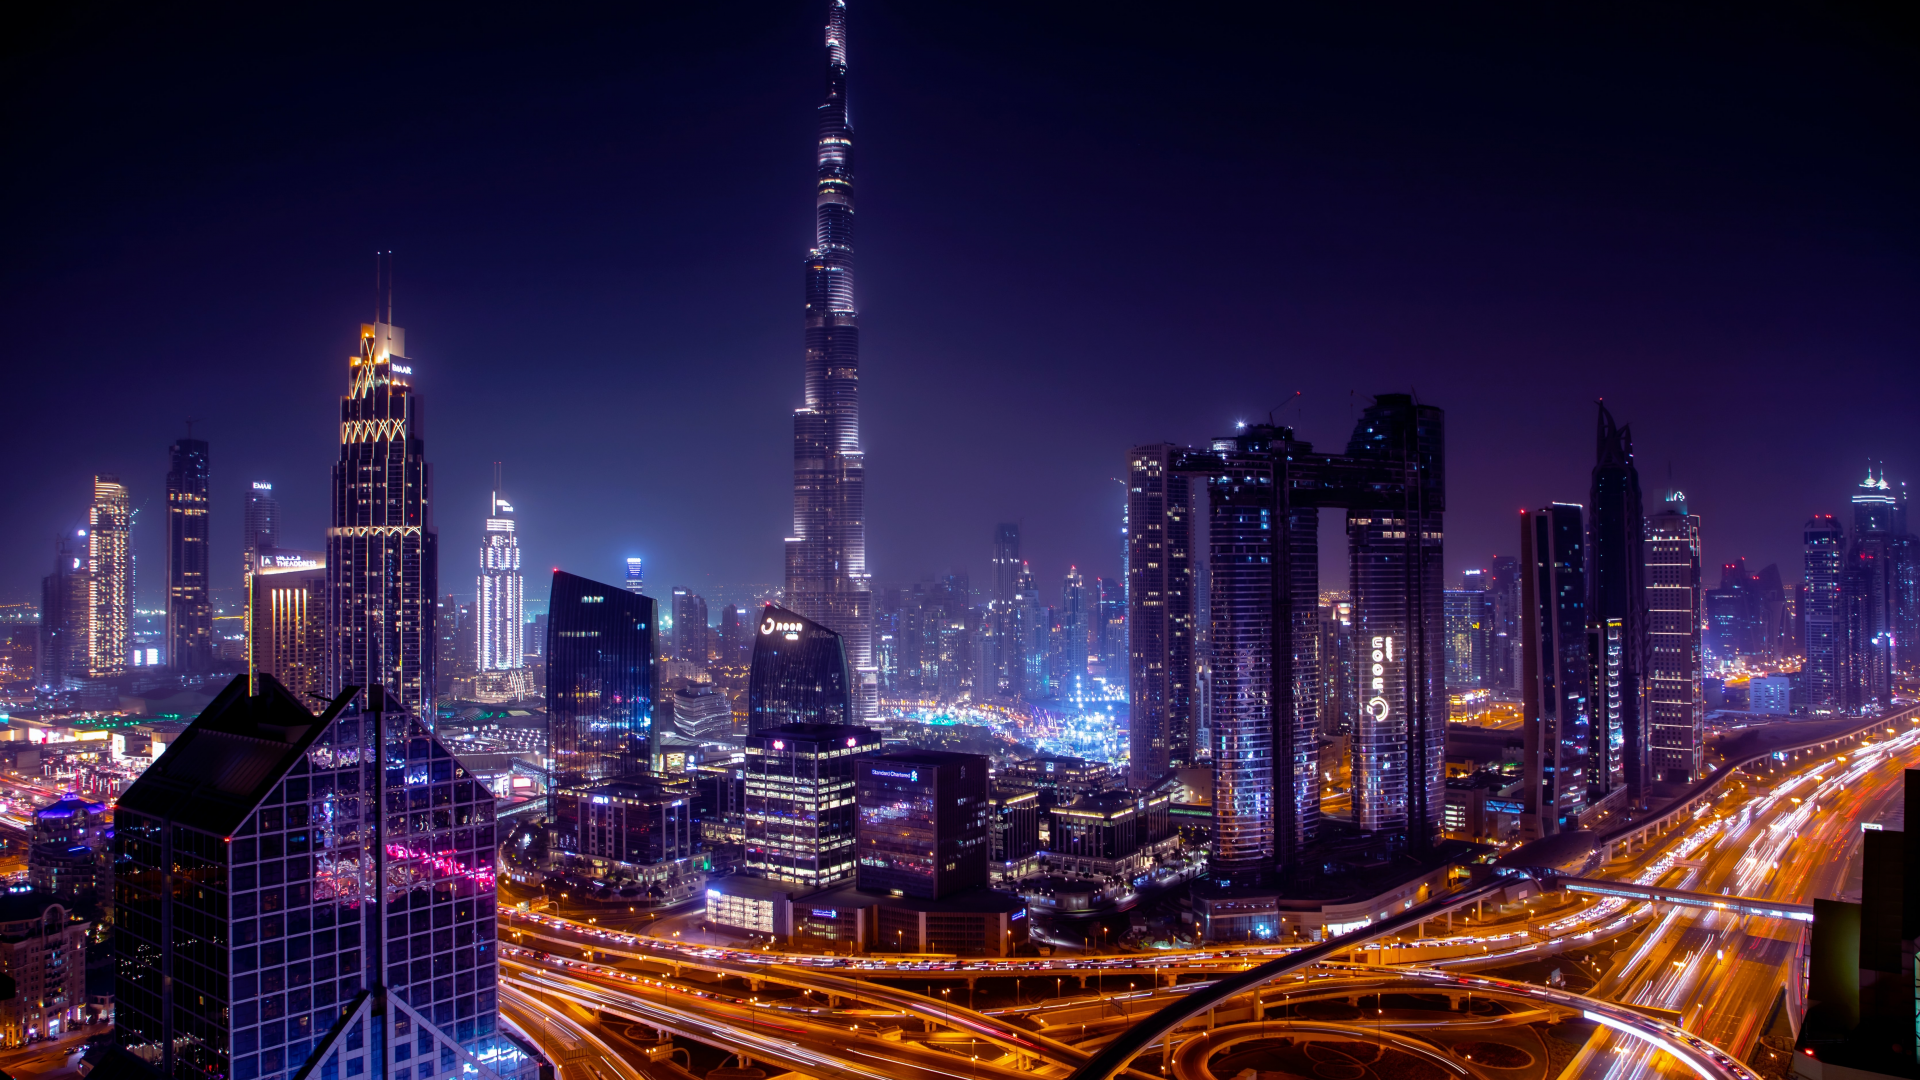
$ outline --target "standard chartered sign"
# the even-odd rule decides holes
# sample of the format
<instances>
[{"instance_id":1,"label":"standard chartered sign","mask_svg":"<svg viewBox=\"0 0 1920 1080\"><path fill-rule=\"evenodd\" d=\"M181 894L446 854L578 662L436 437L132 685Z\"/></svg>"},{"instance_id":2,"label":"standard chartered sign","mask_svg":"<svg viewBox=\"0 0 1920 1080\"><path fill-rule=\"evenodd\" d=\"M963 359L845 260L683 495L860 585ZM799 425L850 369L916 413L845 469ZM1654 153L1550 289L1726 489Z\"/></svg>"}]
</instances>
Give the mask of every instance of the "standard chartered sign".
<instances>
[{"instance_id":1,"label":"standard chartered sign","mask_svg":"<svg viewBox=\"0 0 1920 1080\"><path fill-rule=\"evenodd\" d=\"M1367 705L1367 711L1376 720L1384 720L1389 716L1390 708L1386 696L1389 668L1398 662L1394 654L1395 640L1390 634L1371 638L1371 678L1370 687L1372 696Z\"/></svg>"}]
</instances>

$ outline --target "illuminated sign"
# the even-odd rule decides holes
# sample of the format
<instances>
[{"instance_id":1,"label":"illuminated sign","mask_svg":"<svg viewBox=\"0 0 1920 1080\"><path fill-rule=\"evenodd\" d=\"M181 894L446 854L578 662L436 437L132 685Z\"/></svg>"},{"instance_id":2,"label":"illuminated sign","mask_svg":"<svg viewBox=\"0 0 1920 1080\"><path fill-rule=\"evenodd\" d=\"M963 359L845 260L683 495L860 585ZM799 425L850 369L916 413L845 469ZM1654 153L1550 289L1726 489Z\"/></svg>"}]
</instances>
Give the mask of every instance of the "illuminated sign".
<instances>
[{"instance_id":1,"label":"illuminated sign","mask_svg":"<svg viewBox=\"0 0 1920 1080\"><path fill-rule=\"evenodd\" d=\"M1024 908L1013 912L1010 917L1010 921L1017 921L1025 918L1027 913Z\"/></svg>"},{"instance_id":2,"label":"illuminated sign","mask_svg":"<svg viewBox=\"0 0 1920 1080\"><path fill-rule=\"evenodd\" d=\"M1388 666L1396 662L1394 655L1394 640L1392 636L1373 636L1372 641L1370 684L1373 695L1366 705L1366 711L1377 721L1383 721L1388 717L1390 709L1386 699Z\"/></svg>"},{"instance_id":3,"label":"illuminated sign","mask_svg":"<svg viewBox=\"0 0 1920 1080\"><path fill-rule=\"evenodd\" d=\"M763 636L778 633L783 633L787 640L797 640L802 627L799 622L781 622L769 617L764 619L760 627L760 632Z\"/></svg>"},{"instance_id":4,"label":"illuminated sign","mask_svg":"<svg viewBox=\"0 0 1920 1080\"><path fill-rule=\"evenodd\" d=\"M605 597L601 595L587 595L580 598L580 603L604 603Z\"/></svg>"},{"instance_id":5,"label":"illuminated sign","mask_svg":"<svg viewBox=\"0 0 1920 1080\"><path fill-rule=\"evenodd\" d=\"M830 919L837 918L837 910L833 909L811 909L811 914L816 917L826 918Z\"/></svg>"},{"instance_id":6,"label":"illuminated sign","mask_svg":"<svg viewBox=\"0 0 1920 1080\"><path fill-rule=\"evenodd\" d=\"M1483 805L1486 810L1492 812L1515 814L1522 814L1525 809L1524 804L1518 801L1495 799L1485 799Z\"/></svg>"},{"instance_id":7,"label":"illuminated sign","mask_svg":"<svg viewBox=\"0 0 1920 1080\"><path fill-rule=\"evenodd\" d=\"M252 482L252 489L259 491L271 491L272 487L271 483L261 482Z\"/></svg>"},{"instance_id":8,"label":"illuminated sign","mask_svg":"<svg viewBox=\"0 0 1920 1080\"><path fill-rule=\"evenodd\" d=\"M392 363L391 368L393 372L404 375L410 375L414 372L411 367Z\"/></svg>"},{"instance_id":9,"label":"illuminated sign","mask_svg":"<svg viewBox=\"0 0 1920 1080\"><path fill-rule=\"evenodd\" d=\"M871 772L872 776L907 780L918 782L918 770L907 772L874 768Z\"/></svg>"}]
</instances>

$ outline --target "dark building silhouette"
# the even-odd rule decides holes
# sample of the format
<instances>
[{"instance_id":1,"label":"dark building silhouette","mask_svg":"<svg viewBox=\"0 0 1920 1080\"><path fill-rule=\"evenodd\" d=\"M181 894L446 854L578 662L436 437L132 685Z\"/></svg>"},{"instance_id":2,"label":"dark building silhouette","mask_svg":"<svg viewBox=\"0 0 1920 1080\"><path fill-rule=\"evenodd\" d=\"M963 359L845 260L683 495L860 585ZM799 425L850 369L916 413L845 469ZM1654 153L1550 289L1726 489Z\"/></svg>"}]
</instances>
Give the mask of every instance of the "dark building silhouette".
<instances>
[{"instance_id":1,"label":"dark building silhouette","mask_svg":"<svg viewBox=\"0 0 1920 1080\"><path fill-rule=\"evenodd\" d=\"M116 1042L170 1078L282 1080L298 1075L394 1077L402 1064L428 1079L530 1075L536 1067L497 1028L494 799L413 716L378 688L345 690L316 717L268 675L250 697L246 677L236 678L119 799L114 836L116 927ZM432 811L395 811L412 803ZM356 699L376 708L355 712Z\"/></svg>"},{"instance_id":2,"label":"dark building silhouette","mask_svg":"<svg viewBox=\"0 0 1920 1080\"><path fill-rule=\"evenodd\" d=\"M1805 524L1803 536L1805 594L1800 615L1803 632L1804 661L1801 684L1806 710L1813 715L1831 715L1846 711L1850 663L1846 646L1841 589L1845 553L1844 532L1833 515L1816 515Z\"/></svg>"},{"instance_id":3,"label":"dark building silhouette","mask_svg":"<svg viewBox=\"0 0 1920 1080\"><path fill-rule=\"evenodd\" d=\"M1575 827L1580 814L1589 804L1590 786L1585 767L1590 737L1589 695L1592 689L1588 646L1586 539L1582 506L1556 503L1521 515L1524 674L1523 705L1524 770L1527 783L1523 827L1530 835L1549 835Z\"/></svg>"},{"instance_id":4,"label":"dark building silhouette","mask_svg":"<svg viewBox=\"0 0 1920 1080\"><path fill-rule=\"evenodd\" d=\"M853 678L842 636L790 610L769 605L762 609L760 622L754 629L754 643L748 683L748 733L753 736L772 728L791 723L849 724L854 718Z\"/></svg>"},{"instance_id":5,"label":"dark building silhouette","mask_svg":"<svg viewBox=\"0 0 1920 1080\"><path fill-rule=\"evenodd\" d=\"M673 637L673 658L705 667L710 661L712 638L707 604L704 598L683 587L675 587L672 591Z\"/></svg>"},{"instance_id":6,"label":"dark building silhouette","mask_svg":"<svg viewBox=\"0 0 1920 1080\"><path fill-rule=\"evenodd\" d=\"M176 441L170 448L170 466L166 481L167 503L167 572L166 658L172 670L189 673L207 672L212 666L212 607L210 598L209 511L210 476L208 443L189 438Z\"/></svg>"},{"instance_id":7,"label":"dark building silhouette","mask_svg":"<svg viewBox=\"0 0 1920 1080\"><path fill-rule=\"evenodd\" d=\"M655 600L615 586L556 570L551 583L546 651L550 757L555 776L572 782L612 780L647 768L651 761L656 623Z\"/></svg>"},{"instance_id":8,"label":"dark building silhouette","mask_svg":"<svg viewBox=\"0 0 1920 1080\"><path fill-rule=\"evenodd\" d=\"M1652 774L1644 702L1648 656L1645 534L1646 523L1638 474L1633 459L1630 426L1617 426L1603 403L1598 406L1595 465L1592 471L1588 515L1587 569L1588 665L1592 681L1587 779L1590 799L1596 802L1623 788L1630 803L1641 806L1648 797Z\"/></svg>"},{"instance_id":9,"label":"dark building silhouette","mask_svg":"<svg viewBox=\"0 0 1920 1080\"><path fill-rule=\"evenodd\" d=\"M404 355L404 331L387 321L361 326L359 355L349 359L349 390L340 402L341 450L333 471L333 505L327 547L329 653L327 671L330 694L350 686L381 685L408 707L432 717L436 660L437 538L430 516L431 469L425 459L420 399L410 391L411 365Z\"/></svg>"},{"instance_id":10,"label":"dark building silhouette","mask_svg":"<svg viewBox=\"0 0 1920 1080\"><path fill-rule=\"evenodd\" d=\"M277 526L279 517L279 507L270 482L253 481L246 495L242 513L244 570L249 572L255 564L257 552L279 546Z\"/></svg>"},{"instance_id":11,"label":"dark building silhouette","mask_svg":"<svg viewBox=\"0 0 1920 1080\"><path fill-rule=\"evenodd\" d=\"M40 635L36 657L38 685L54 689L66 688L68 681L85 677L88 672L88 629L91 611L84 537L73 538L63 535L55 539L55 563L53 572L43 578Z\"/></svg>"},{"instance_id":12,"label":"dark building silhouette","mask_svg":"<svg viewBox=\"0 0 1920 1080\"><path fill-rule=\"evenodd\" d=\"M939 899L960 891L986 887L992 848L989 825L992 808L988 791L988 759L984 756L928 750L911 749L860 756L856 761L856 876L859 889L889 892L925 899Z\"/></svg>"},{"instance_id":13,"label":"dark building silhouette","mask_svg":"<svg viewBox=\"0 0 1920 1080\"><path fill-rule=\"evenodd\" d=\"M1191 765L1197 758L1194 666L1196 601L1192 522L1194 508L1191 477L1173 467L1185 449L1166 442L1133 447L1128 456L1127 563L1129 610L1126 626L1130 704L1130 781L1136 788L1151 785L1172 769Z\"/></svg>"}]
</instances>

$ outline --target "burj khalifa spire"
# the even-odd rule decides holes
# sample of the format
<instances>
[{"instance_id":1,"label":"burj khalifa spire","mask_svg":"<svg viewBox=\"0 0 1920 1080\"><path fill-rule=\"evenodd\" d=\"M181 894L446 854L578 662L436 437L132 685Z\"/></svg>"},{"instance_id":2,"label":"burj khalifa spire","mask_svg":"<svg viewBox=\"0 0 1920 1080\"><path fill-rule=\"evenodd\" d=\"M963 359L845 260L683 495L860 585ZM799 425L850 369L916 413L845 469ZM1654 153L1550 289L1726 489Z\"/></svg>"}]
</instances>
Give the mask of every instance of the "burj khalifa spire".
<instances>
[{"instance_id":1,"label":"burj khalifa spire","mask_svg":"<svg viewBox=\"0 0 1920 1080\"><path fill-rule=\"evenodd\" d=\"M871 722L878 717L878 674L873 651L871 583L866 564L864 520L864 460L859 431L859 335L854 297L852 132L846 98L846 5L844 0L829 0L825 40L825 99L818 108L816 239L806 261L804 403L794 417L794 529L786 544L786 603L790 609L842 635L855 689L854 714L857 722Z\"/></svg>"}]
</instances>

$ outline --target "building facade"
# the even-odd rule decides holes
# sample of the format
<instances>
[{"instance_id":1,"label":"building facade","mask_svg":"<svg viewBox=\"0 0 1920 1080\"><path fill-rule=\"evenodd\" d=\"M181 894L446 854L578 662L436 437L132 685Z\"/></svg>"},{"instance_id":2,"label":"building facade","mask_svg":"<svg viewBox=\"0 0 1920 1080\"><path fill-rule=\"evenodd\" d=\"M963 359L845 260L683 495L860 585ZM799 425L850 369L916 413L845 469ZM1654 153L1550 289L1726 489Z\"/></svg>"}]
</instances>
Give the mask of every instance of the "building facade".
<instances>
[{"instance_id":1,"label":"building facade","mask_svg":"<svg viewBox=\"0 0 1920 1080\"><path fill-rule=\"evenodd\" d=\"M1589 673L1592 679L1587 780L1593 802L1623 788L1634 806L1647 800L1652 773L1645 709L1647 651L1646 524L1638 475L1633 459L1630 426L1617 426L1603 403L1599 406L1595 466L1591 474L1587 553Z\"/></svg>"},{"instance_id":2,"label":"building facade","mask_svg":"<svg viewBox=\"0 0 1920 1080\"><path fill-rule=\"evenodd\" d=\"M744 827L745 869L748 875L818 889L854 876L856 836L856 757L878 750L881 738L870 729L847 724L795 723L765 729L747 736L744 765Z\"/></svg>"},{"instance_id":3,"label":"building facade","mask_svg":"<svg viewBox=\"0 0 1920 1080\"><path fill-rule=\"evenodd\" d=\"M86 940L91 927L58 898L37 890L0 894L0 972L12 980L14 993L0 1003L0 1045L10 1049L25 1047L29 1041L56 1038L79 1026L86 1003Z\"/></svg>"},{"instance_id":4,"label":"building facade","mask_svg":"<svg viewBox=\"0 0 1920 1080\"><path fill-rule=\"evenodd\" d=\"M382 685L408 707L432 716L436 658L437 537L430 515L431 470L425 458L420 399L410 389L412 366L404 354L404 331L387 321L361 325L359 355L349 358L349 389L340 402L341 451L332 474L332 525L327 534L328 612L328 686L331 695L349 686Z\"/></svg>"},{"instance_id":5,"label":"building facade","mask_svg":"<svg viewBox=\"0 0 1920 1080\"><path fill-rule=\"evenodd\" d=\"M247 581L249 595L248 648L252 673L271 675L304 703L324 698L327 649L326 619L328 594L325 553L263 547L255 550Z\"/></svg>"},{"instance_id":6,"label":"building facade","mask_svg":"<svg viewBox=\"0 0 1920 1080\"><path fill-rule=\"evenodd\" d=\"M844 0L829 0L825 42L825 96L817 111L816 237L805 266L805 354L804 403L794 416L794 531L785 544L787 606L842 635L854 680L854 719L868 723L878 717L878 673L873 652L871 583L867 569L864 521L864 461L859 422L859 335L854 283L853 134L848 112L846 6Z\"/></svg>"},{"instance_id":7,"label":"building facade","mask_svg":"<svg viewBox=\"0 0 1920 1080\"><path fill-rule=\"evenodd\" d=\"M279 544L278 531L279 508L270 482L252 481L246 495L242 513L244 572L250 572L255 563L255 555L259 550L277 548Z\"/></svg>"},{"instance_id":8,"label":"building facade","mask_svg":"<svg viewBox=\"0 0 1920 1080\"><path fill-rule=\"evenodd\" d=\"M1586 774L1590 744L1589 694L1591 690L1586 615L1586 545L1584 508L1576 504L1556 503L1522 515L1523 633L1526 664L1523 710L1524 772L1527 779L1528 828L1535 835L1549 835L1573 827L1588 804L1589 782Z\"/></svg>"},{"instance_id":9,"label":"building facade","mask_svg":"<svg viewBox=\"0 0 1920 1080\"><path fill-rule=\"evenodd\" d=\"M234 681L120 798L116 818L116 1042L169 1077L279 1080L298 1075L392 1077L407 1069L419 1080L516 1076L528 1062L498 1027L494 800L431 734L379 688L344 692L316 717L268 676L252 696L243 677Z\"/></svg>"},{"instance_id":10,"label":"building facade","mask_svg":"<svg viewBox=\"0 0 1920 1080\"><path fill-rule=\"evenodd\" d=\"M1130 716L1129 753L1131 781L1135 786L1149 786L1170 770L1193 764L1196 758L1195 685L1195 553L1192 548L1194 500L1191 476L1173 467L1184 450L1170 443L1135 446L1128 455L1126 630Z\"/></svg>"},{"instance_id":11,"label":"building facade","mask_svg":"<svg viewBox=\"0 0 1920 1080\"><path fill-rule=\"evenodd\" d=\"M549 758L555 777L580 781L609 781L645 770L652 757L655 636L655 602L650 598L556 569L551 583L546 653L546 677L549 725Z\"/></svg>"},{"instance_id":12,"label":"building facade","mask_svg":"<svg viewBox=\"0 0 1920 1080\"><path fill-rule=\"evenodd\" d=\"M132 511L128 489L116 476L103 474L95 476L86 532L88 608L86 674L100 679L122 674L130 664L132 645L133 570L131 543Z\"/></svg>"},{"instance_id":13,"label":"building facade","mask_svg":"<svg viewBox=\"0 0 1920 1080\"><path fill-rule=\"evenodd\" d=\"M1689 514L1684 493L1676 491L1667 495L1662 508L1647 520L1645 581L1648 615L1648 660L1645 698L1651 779L1684 784L1702 777L1704 706L1702 695L1703 660L1701 626L1703 600L1700 517Z\"/></svg>"},{"instance_id":14,"label":"building facade","mask_svg":"<svg viewBox=\"0 0 1920 1080\"><path fill-rule=\"evenodd\" d=\"M484 701L512 701L531 692L530 673L526 671L524 581L521 569L514 508L495 491L490 498L490 506L479 556L479 572L476 582L476 697Z\"/></svg>"},{"instance_id":15,"label":"building facade","mask_svg":"<svg viewBox=\"0 0 1920 1080\"><path fill-rule=\"evenodd\" d=\"M167 609L166 658L170 667L179 672L195 673L209 671L212 661L212 607L210 598L209 511L210 481L208 443L190 438L174 442L170 448L170 467L167 476Z\"/></svg>"},{"instance_id":16,"label":"building facade","mask_svg":"<svg viewBox=\"0 0 1920 1080\"><path fill-rule=\"evenodd\" d=\"M992 811L988 793L988 758L978 755L912 749L860 756L855 762L856 874L858 888L932 900L987 885L993 845L989 827Z\"/></svg>"},{"instance_id":17,"label":"building facade","mask_svg":"<svg viewBox=\"0 0 1920 1080\"><path fill-rule=\"evenodd\" d=\"M1833 515L1816 515L1803 526L1803 545L1805 597L1800 618L1804 633L1802 683L1806 707L1811 716L1834 715L1845 711L1847 703L1845 689L1850 679L1850 660L1843 636L1841 582L1845 551L1844 532Z\"/></svg>"},{"instance_id":18,"label":"building facade","mask_svg":"<svg viewBox=\"0 0 1920 1080\"><path fill-rule=\"evenodd\" d=\"M75 537L56 536L54 571L43 578L40 632L36 661L36 684L51 689L62 689L88 673L91 618L91 592L85 546L86 530L78 530Z\"/></svg>"},{"instance_id":19,"label":"building facade","mask_svg":"<svg viewBox=\"0 0 1920 1080\"><path fill-rule=\"evenodd\" d=\"M795 723L851 724L855 713L855 677L843 636L791 610L767 605L756 627L748 686L748 734L757 734L774 727Z\"/></svg>"}]
</instances>

